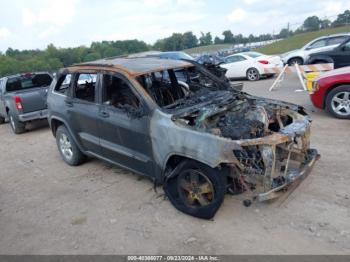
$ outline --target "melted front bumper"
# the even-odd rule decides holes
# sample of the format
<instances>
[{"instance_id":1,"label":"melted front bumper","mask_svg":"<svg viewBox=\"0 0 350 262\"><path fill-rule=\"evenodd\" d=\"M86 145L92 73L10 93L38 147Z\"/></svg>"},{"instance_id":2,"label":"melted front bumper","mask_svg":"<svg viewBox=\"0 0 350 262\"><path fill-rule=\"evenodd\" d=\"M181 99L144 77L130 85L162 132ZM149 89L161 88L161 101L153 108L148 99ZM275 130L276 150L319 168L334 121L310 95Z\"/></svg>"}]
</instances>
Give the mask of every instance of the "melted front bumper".
<instances>
[{"instance_id":1,"label":"melted front bumper","mask_svg":"<svg viewBox=\"0 0 350 262\"><path fill-rule=\"evenodd\" d=\"M319 160L320 156L317 151L318 150L313 149L309 149L307 153L307 156L308 160L303 166L300 170L299 172L293 171L286 172L285 177L285 181L283 184L276 187L266 192L257 194L257 197L259 201L263 201L279 197L280 195L284 193L286 189L297 181L300 181L306 178L309 174L317 160Z\"/></svg>"}]
</instances>

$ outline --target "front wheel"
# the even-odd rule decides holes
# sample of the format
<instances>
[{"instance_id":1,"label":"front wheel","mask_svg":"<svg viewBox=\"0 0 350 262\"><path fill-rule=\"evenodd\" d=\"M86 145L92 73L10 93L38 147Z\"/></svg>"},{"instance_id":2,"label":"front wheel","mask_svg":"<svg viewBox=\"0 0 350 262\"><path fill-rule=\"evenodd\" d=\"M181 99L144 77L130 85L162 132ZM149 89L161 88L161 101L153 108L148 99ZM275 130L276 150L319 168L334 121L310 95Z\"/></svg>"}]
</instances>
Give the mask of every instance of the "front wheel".
<instances>
[{"instance_id":1,"label":"front wheel","mask_svg":"<svg viewBox=\"0 0 350 262\"><path fill-rule=\"evenodd\" d=\"M291 66L296 65L294 64L303 65L303 60L300 58L292 58L288 61L288 65Z\"/></svg>"},{"instance_id":2,"label":"front wheel","mask_svg":"<svg viewBox=\"0 0 350 262\"><path fill-rule=\"evenodd\" d=\"M15 134L20 134L25 132L25 123L22 122L18 120L16 116L11 112L9 112L9 115L10 125L12 129Z\"/></svg>"},{"instance_id":3,"label":"front wheel","mask_svg":"<svg viewBox=\"0 0 350 262\"><path fill-rule=\"evenodd\" d=\"M334 89L327 95L326 100L326 107L327 111L337 118L344 119L350 119L350 86L346 85L342 85L344 86L339 86Z\"/></svg>"},{"instance_id":4,"label":"front wheel","mask_svg":"<svg viewBox=\"0 0 350 262\"><path fill-rule=\"evenodd\" d=\"M249 81L256 81L260 79L260 75L257 69L255 68L251 68L247 70L246 76Z\"/></svg>"},{"instance_id":5,"label":"front wheel","mask_svg":"<svg viewBox=\"0 0 350 262\"><path fill-rule=\"evenodd\" d=\"M163 187L166 194L173 205L179 210L195 217L206 219L211 219L215 214L223 202L226 189L226 178L223 173L216 169L211 168L201 163L191 160L186 160L181 162L172 175L171 178L167 179Z\"/></svg>"},{"instance_id":6,"label":"front wheel","mask_svg":"<svg viewBox=\"0 0 350 262\"><path fill-rule=\"evenodd\" d=\"M63 159L68 165L75 166L79 165L84 162L85 158L85 156L80 150L74 141L72 137L68 131L65 126L61 125L62 126L59 126L56 132L56 142L60 153Z\"/></svg>"}]
</instances>

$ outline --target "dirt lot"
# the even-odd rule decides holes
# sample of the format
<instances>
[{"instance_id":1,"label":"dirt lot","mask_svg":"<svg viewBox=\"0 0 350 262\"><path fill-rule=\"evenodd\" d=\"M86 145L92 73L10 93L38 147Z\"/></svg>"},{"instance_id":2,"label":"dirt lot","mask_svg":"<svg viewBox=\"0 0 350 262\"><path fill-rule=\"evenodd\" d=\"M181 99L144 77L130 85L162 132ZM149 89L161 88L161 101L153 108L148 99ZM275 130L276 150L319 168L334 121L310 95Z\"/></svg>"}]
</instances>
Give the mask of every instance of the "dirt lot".
<instances>
[{"instance_id":1,"label":"dirt lot","mask_svg":"<svg viewBox=\"0 0 350 262\"><path fill-rule=\"evenodd\" d=\"M294 89L299 87L296 78L290 77L279 91L268 93L268 87L272 84L272 79L251 83L245 82L245 90L253 94L295 102L305 106L313 117L312 146L317 148L322 156L310 176L284 201L276 201L268 203L256 203L247 208L242 205L242 197L226 196L225 201L213 221L200 220L180 213L163 196L160 187L157 193L153 191L151 182L98 160L92 160L79 167L69 167L61 160L49 128L43 123L35 124L32 131L18 136L13 135L8 124L0 126L1 151L0 158L0 254L179 254L350 254L350 142L349 137L350 121L335 120L325 113L314 109L305 93L294 93Z\"/></svg>"}]
</instances>

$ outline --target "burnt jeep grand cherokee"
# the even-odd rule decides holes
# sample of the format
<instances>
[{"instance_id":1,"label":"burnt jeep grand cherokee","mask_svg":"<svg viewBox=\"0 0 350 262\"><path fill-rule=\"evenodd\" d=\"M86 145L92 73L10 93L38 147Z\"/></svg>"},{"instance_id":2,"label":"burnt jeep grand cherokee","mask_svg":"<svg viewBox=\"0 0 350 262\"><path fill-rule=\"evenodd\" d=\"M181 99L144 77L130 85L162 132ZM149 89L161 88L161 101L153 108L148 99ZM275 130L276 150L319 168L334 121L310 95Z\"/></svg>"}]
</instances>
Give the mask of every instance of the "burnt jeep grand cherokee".
<instances>
[{"instance_id":1,"label":"burnt jeep grand cherokee","mask_svg":"<svg viewBox=\"0 0 350 262\"><path fill-rule=\"evenodd\" d=\"M167 197L177 209L194 216L208 219L213 217L223 201L225 193L247 193L254 199L265 200L277 197L285 191L294 181L299 180L307 175L318 158L317 151L309 148L310 120L302 107L287 103L252 96L238 90L226 82L219 79L202 67L186 61L164 60L153 58L114 58L76 65L61 70L52 84L48 96L49 122L60 153L66 163L70 165L80 165L88 155L102 159L148 177L158 184L162 184Z\"/></svg>"}]
</instances>

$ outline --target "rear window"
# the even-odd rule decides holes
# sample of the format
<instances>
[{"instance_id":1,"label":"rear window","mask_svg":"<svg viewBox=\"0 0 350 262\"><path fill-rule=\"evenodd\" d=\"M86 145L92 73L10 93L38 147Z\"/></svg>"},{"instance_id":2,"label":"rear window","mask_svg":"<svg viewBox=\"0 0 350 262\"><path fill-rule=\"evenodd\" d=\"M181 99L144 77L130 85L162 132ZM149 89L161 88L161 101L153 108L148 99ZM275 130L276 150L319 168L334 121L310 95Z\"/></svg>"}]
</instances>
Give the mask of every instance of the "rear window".
<instances>
[{"instance_id":1,"label":"rear window","mask_svg":"<svg viewBox=\"0 0 350 262\"><path fill-rule=\"evenodd\" d=\"M252 58L256 58L262 56L263 54L256 52L248 52L244 53L244 54Z\"/></svg>"},{"instance_id":2,"label":"rear window","mask_svg":"<svg viewBox=\"0 0 350 262\"><path fill-rule=\"evenodd\" d=\"M33 88L38 87L45 87L50 85L52 81L52 77L48 74L25 74L27 75L22 75L14 77L9 78L7 81L6 86L6 90L7 92L16 91Z\"/></svg>"}]
</instances>

